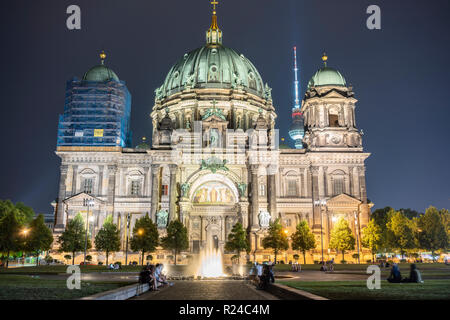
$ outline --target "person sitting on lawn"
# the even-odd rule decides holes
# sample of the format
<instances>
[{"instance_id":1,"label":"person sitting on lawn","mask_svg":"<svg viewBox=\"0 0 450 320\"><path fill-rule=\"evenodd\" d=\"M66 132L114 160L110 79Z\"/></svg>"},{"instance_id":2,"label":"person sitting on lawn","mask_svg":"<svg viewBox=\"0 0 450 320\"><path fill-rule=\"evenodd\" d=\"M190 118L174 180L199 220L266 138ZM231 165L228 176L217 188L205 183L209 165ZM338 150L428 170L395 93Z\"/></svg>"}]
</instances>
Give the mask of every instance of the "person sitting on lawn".
<instances>
[{"instance_id":1,"label":"person sitting on lawn","mask_svg":"<svg viewBox=\"0 0 450 320\"><path fill-rule=\"evenodd\" d=\"M325 271L323 272L327 271L327 267L325 262L322 262L322 264L320 270L321 271Z\"/></svg>"},{"instance_id":2,"label":"person sitting on lawn","mask_svg":"<svg viewBox=\"0 0 450 320\"><path fill-rule=\"evenodd\" d=\"M414 263L413 262L410 266L410 274L409 278L406 278L402 281L404 282L419 283L423 283L423 282L420 271L419 271Z\"/></svg>"},{"instance_id":3,"label":"person sitting on lawn","mask_svg":"<svg viewBox=\"0 0 450 320\"><path fill-rule=\"evenodd\" d=\"M387 280L388 282L393 283L398 283L402 282L402 279L400 271L398 265L395 263L394 263L391 270L390 274Z\"/></svg>"}]
</instances>

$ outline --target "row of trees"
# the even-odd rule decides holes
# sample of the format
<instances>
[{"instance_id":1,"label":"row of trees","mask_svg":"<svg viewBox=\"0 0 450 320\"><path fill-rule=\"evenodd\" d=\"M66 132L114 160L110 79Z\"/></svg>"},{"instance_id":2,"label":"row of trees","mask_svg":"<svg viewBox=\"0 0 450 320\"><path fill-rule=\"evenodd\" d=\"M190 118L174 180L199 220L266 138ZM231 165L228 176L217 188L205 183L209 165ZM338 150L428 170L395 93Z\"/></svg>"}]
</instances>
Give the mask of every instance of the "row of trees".
<instances>
[{"instance_id":1,"label":"row of trees","mask_svg":"<svg viewBox=\"0 0 450 320\"><path fill-rule=\"evenodd\" d=\"M137 220L133 229L130 241L130 247L133 252L140 252L142 257L141 262L144 263L144 255L155 251L157 247L161 245L164 249L173 251L175 258L175 265L177 260L177 254L189 247L188 240L187 229L180 221L176 220L170 222L167 228L167 235L160 239L157 226L150 218L148 214ZM61 252L67 252L72 253L72 264L74 264L75 253L84 251L86 231L81 214L77 214L67 225L66 229L58 239ZM106 260L106 264L108 264L109 255L114 252L120 251L121 244L120 241L120 232L116 224L113 223L112 216L108 216L95 237L94 243L97 251L105 252ZM86 245L87 250L92 248L91 241L88 239Z\"/></svg>"},{"instance_id":2,"label":"row of trees","mask_svg":"<svg viewBox=\"0 0 450 320\"><path fill-rule=\"evenodd\" d=\"M53 240L52 232L45 224L44 217L42 214L35 216L34 210L21 203L14 204L8 200L0 200L0 253L2 261L6 260L5 266L8 267L10 256L23 256L28 253L36 256L36 264L39 264L39 255L44 251L48 251L51 247Z\"/></svg>"},{"instance_id":3,"label":"row of trees","mask_svg":"<svg viewBox=\"0 0 450 320\"><path fill-rule=\"evenodd\" d=\"M409 209L401 209L397 211L388 207L374 211L369 222L367 227L362 230L362 245L371 250L373 257L376 253L397 252L403 256L406 254L413 256L418 256L418 251L426 251L431 252L433 259L438 251L444 252L449 249L450 241L450 214L448 210L444 209L438 210L431 205L426 211L424 215Z\"/></svg>"},{"instance_id":4,"label":"row of trees","mask_svg":"<svg viewBox=\"0 0 450 320\"><path fill-rule=\"evenodd\" d=\"M448 210L444 209L439 211L431 205L423 215L411 209L401 209L397 211L389 207L374 211L367 226L361 230L361 246L371 250L373 260L376 253L398 252L403 256L407 253L418 257L418 251L430 251L434 257L436 252L448 250L450 242L450 215ZM345 252L355 250L356 239L346 219L341 218L336 223L331 231L329 246L342 254L342 260L344 260ZM275 262L279 253L289 249L289 237L278 219L269 225L267 236L263 239L262 244L265 249L272 249L275 256ZM306 264L306 252L315 248L316 244L315 238L306 221L301 221L296 227L296 232L290 236L292 250L302 252ZM225 247L229 251L235 251L239 256L242 251L250 252L250 246L248 237L241 224L237 223L232 229Z\"/></svg>"}]
</instances>

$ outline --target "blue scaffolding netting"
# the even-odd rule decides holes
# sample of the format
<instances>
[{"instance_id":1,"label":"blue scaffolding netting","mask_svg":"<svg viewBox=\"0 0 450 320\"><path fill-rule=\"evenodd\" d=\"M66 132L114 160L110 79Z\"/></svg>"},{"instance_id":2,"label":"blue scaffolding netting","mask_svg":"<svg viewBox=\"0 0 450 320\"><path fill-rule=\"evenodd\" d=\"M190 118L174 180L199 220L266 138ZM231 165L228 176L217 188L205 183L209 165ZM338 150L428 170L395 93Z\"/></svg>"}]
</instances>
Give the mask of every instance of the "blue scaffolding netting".
<instances>
[{"instance_id":1,"label":"blue scaffolding netting","mask_svg":"<svg viewBox=\"0 0 450 320\"><path fill-rule=\"evenodd\" d=\"M74 79L67 81L64 113L59 118L57 146L110 146L131 147L131 141L130 118L131 110L131 96L124 82L112 80L104 82L89 81Z\"/></svg>"}]
</instances>

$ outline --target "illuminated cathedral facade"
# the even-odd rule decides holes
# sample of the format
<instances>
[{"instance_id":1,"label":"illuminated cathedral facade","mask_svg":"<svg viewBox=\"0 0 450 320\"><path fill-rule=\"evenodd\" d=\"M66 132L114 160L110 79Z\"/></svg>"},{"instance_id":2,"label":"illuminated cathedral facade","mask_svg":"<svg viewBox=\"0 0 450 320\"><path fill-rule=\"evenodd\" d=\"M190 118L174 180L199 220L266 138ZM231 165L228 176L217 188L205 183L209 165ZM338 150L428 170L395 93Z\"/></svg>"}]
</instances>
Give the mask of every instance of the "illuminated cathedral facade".
<instances>
[{"instance_id":1,"label":"illuminated cathedral facade","mask_svg":"<svg viewBox=\"0 0 450 320\"><path fill-rule=\"evenodd\" d=\"M364 162L370 154L363 152L362 135L356 124L356 100L352 89L338 71L324 65L310 80L300 107L304 125L303 149L294 149L278 143L276 103L272 100L271 89L248 58L224 45L214 9L211 27L206 31L206 45L183 55L170 69L162 85L155 90L155 101L150 115L153 129L151 142L132 148L129 144L129 94L125 84L104 63L89 70L80 81L76 80L66 93L65 117L60 118L58 137L57 155L61 158L59 192L55 203L55 237L62 233L70 220L80 212L86 218L92 240L109 215L120 230L122 249L109 260L124 262L127 251L128 261L137 261L140 254L131 252L127 245L136 220L147 214L157 225L162 237L170 220L179 219L188 229L189 249L179 257L182 261L206 248L215 248L223 253L227 262L233 254L225 250L225 242L233 226L239 221L247 231L252 248L247 258L258 262L273 260L273 250L263 248L262 243L271 221L279 219L286 233L291 236L300 220L307 221L316 238L316 249L306 256L308 261L327 259L341 254L329 247L330 233L338 218L346 219L356 238L360 240L360 231L368 224L371 204L367 200ZM166 261L170 252L159 249L154 255L155 261ZM290 249L278 258L289 262L296 252ZM93 248L90 252L95 262L104 261L104 257ZM80 262L84 256L80 253L75 261Z\"/></svg>"}]
</instances>

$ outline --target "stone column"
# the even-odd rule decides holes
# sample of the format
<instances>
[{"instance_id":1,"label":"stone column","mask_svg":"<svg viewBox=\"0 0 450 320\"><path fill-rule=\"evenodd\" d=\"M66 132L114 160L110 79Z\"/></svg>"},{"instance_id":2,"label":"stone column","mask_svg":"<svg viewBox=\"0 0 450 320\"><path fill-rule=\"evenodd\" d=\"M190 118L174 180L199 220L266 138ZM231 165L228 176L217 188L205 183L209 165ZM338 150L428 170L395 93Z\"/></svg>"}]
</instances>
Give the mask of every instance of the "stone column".
<instances>
[{"instance_id":1,"label":"stone column","mask_svg":"<svg viewBox=\"0 0 450 320\"><path fill-rule=\"evenodd\" d=\"M148 195L148 181L149 181L148 177L149 167L144 167L143 170L144 174L143 185L143 190L142 195L143 197L147 197Z\"/></svg>"},{"instance_id":2,"label":"stone column","mask_svg":"<svg viewBox=\"0 0 450 320\"><path fill-rule=\"evenodd\" d=\"M359 167L358 166L359 182L360 190L360 194L361 198L360 199L363 203L367 203L366 185L365 178L365 167L363 166Z\"/></svg>"},{"instance_id":3,"label":"stone column","mask_svg":"<svg viewBox=\"0 0 450 320\"><path fill-rule=\"evenodd\" d=\"M277 216L277 205L276 198L277 194L276 185L276 173L278 169L277 165L269 165L267 168L268 175L267 179L268 187L267 198L268 196L269 212L274 220Z\"/></svg>"},{"instance_id":4,"label":"stone column","mask_svg":"<svg viewBox=\"0 0 450 320\"><path fill-rule=\"evenodd\" d=\"M250 166L251 176L251 186L250 184L251 190L251 230L255 230L259 229L258 219L259 209L259 188L258 177L259 165L252 165Z\"/></svg>"},{"instance_id":5,"label":"stone column","mask_svg":"<svg viewBox=\"0 0 450 320\"><path fill-rule=\"evenodd\" d=\"M314 205L314 201L319 200L319 167L315 166L311 166L312 184L312 199L313 223L312 228L315 233L320 233L320 206L316 206Z\"/></svg>"},{"instance_id":6,"label":"stone column","mask_svg":"<svg viewBox=\"0 0 450 320\"><path fill-rule=\"evenodd\" d=\"M170 175L170 188L169 193L170 191L169 198L169 221L173 221L177 218L176 209L176 190L177 192L176 183L176 175L178 166L175 164L171 164L169 165Z\"/></svg>"},{"instance_id":7,"label":"stone column","mask_svg":"<svg viewBox=\"0 0 450 320\"><path fill-rule=\"evenodd\" d=\"M63 229L65 228L65 224L64 217L65 216L63 200L66 198L66 183L68 167L67 165L61 165L60 168L60 179L58 196L57 209L57 216L55 225L55 229Z\"/></svg>"},{"instance_id":8,"label":"stone column","mask_svg":"<svg viewBox=\"0 0 450 320\"><path fill-rule=\"evenodd\" d=\"M118 169L116 165L108 165L108 184L107 197L107 201L109 205L113 205L115 197L116 177L117 169Z\"/></svg>"},{"instance_id":9,"label":"stone column","mask_svg":"<svg viewBox=\"0 0 450 320\"><path fill-rule=\"evenodd\" d=\"M155 223L156 219L156 213L159 199L159 182L158 180L160 164L152 164L151 167L152 183L151 204L151 218Z\"/></svg>"},{"instance_id":10,"label":"stone column","mask_svg":"<svg viewBox=\"0 0 450 320\"><path fill-rule=\"evenodd\" d=\"M349 170L349 189L348 191L351 196L354 196L354 186L353 169L355 167L351 166L350 166L348 170Z\"/></svg>"},{"instance_id":11,"label":"stone column","mask_svg":"<svg viewBox=\"0 0 450 320\"><path fill-rule=\"evenodd\" d=\"M103 191L103 174L104 166L99 166L98 184L98 188L97 195L100 196L102 195Z\"/></svg>"},{"instance_id":12,"label":"stone column","mask_svg":"<svg viewBox=\"0 0 450 320\"><path fill-rule=\"evenodd\" d=\"M323 184L324 182L323 191L323 196L326 197L328 196L328 186L327 171L328 167L324 166L323 169Z\"/></svg>"},{"instance_id":13,"label":"stone column","mask_svg":"<svg viewBox=\"0 0 450 320\"><path fill-rule=\"evenodd\" d=\"M77 165L73 165L72 168L72 195L75 195L76 193L76 189L77 175L78 167Z\"/></svg>"}]
</instances>

